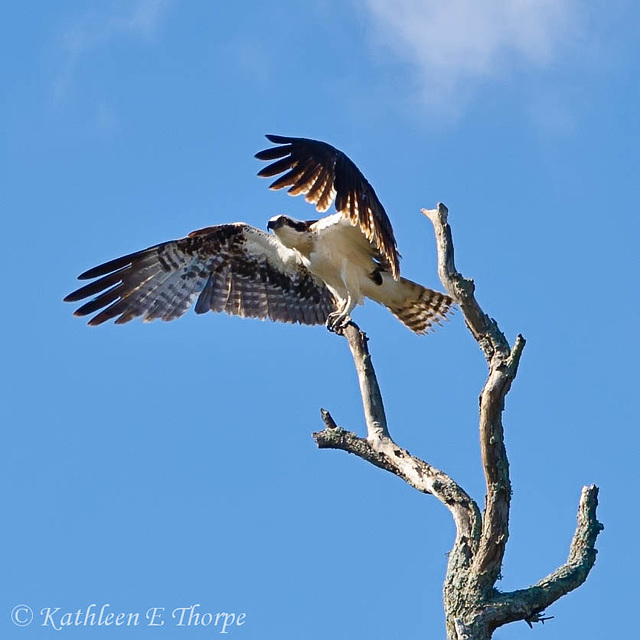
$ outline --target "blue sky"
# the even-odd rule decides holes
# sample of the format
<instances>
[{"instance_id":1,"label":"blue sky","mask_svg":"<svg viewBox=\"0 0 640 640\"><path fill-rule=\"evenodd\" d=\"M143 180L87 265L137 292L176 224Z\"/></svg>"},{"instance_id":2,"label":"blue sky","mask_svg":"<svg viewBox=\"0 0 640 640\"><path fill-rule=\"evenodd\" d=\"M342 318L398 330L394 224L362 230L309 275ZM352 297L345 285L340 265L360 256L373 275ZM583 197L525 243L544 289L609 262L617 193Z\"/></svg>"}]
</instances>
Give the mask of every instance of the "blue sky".
<instances>
[{"instance_id":1,"label":"blue sky","mask_svg":"<svg viewBox=\"0 0 640 640\"><path fill-rule=\"evenodd\" d=\"M342 452L317 451L309 433L320 428L319 406L327 407L342 426L364 432L356 380L346 343L325 330L190 313L177 322L87 328L62 301L81 271L109 259L211 224L242 220L262 228L275 213L313 218L311 206L267 189L252 155L265 146L265 132L325 139L347 152L374 185L394 224L406 276L437 288L433 231L418 209L444 202L449 206L459 269L476 280L478 300L512 340L519 331L528 339L520 370L506 405L505 426L514 490L511 533L500 589L523 588L566 560L581 486L594 482L601 487L599 557L587 584L548 609L555 619L531 631L523 622L497 631L496 639L623 637L636 604L638 563L632 533L640 524L633 497L638 465L637 359L638 127L639 100L638 7L634 2L459 0L443 3L394 0L229 3L132 0L128 1L8 3L3 9L1 85L4 308L2 502L4 513L0 628L8 639L60 637L39 625L41 609L60 607L60 613L108 603L115 613L166 607L166 626L78 630L82 637L176 637L172 609L200 604L200 611L246 613L245 624L230 631L237 638L443 638L442 581L454 528L447 511L434 499ZM485 362L459 316L427 338L414 336L381 308L368 304L354 315L367 334L396 442L449 473L480 502L484 495L477 436L477 397L485 377ZM8 616L20 603L29 605L38 617L30 627L16 628ZM189 627L184 637L210 637L217 629Z\"/></svg>"}]
</instances>

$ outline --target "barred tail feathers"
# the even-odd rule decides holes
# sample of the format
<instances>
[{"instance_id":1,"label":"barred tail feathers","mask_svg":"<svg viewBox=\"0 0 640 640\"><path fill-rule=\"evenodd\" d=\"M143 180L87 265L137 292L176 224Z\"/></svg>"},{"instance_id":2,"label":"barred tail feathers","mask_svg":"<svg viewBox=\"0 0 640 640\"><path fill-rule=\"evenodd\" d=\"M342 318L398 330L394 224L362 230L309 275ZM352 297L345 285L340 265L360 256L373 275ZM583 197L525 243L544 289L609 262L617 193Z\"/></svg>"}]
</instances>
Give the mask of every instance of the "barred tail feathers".
<instances>
[{"instance_id":1,"label":"barred tail feathers","mask_svg":"<svg viewBox=\"0 0 640 640\"><path fill-rule=\"evenodd\" d=\"M452 310L453 300L450 296L424 287L403 277L396 281L385 273L382 274L383 281L381 285L375 285L371 290L367 292L368 296L387 307L395 317L416 334L424 334L435 324L440 324Z\"/></svg>"}]
</instances>

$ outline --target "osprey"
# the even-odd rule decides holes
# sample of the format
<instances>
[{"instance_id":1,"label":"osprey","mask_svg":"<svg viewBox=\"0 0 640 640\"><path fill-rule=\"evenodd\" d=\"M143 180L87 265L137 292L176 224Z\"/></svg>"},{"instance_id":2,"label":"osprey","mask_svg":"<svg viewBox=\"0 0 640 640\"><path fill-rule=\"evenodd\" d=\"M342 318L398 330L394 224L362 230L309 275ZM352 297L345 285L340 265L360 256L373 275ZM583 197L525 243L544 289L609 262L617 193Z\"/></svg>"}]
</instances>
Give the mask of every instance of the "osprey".
<instances>
[{"instance_id":1,"label":"osprey","mask_svg":"<svg viewBox=\"0 0 640 640\"><path fill-rule=\"evenodd\" d=\"M326 143L309 139L267 135L275 146L255 154L259 160L274 161L257 174L264 178L285 173L269 186L272 190L288 187L289 195L304 194L307 202L314 204L319 212L326 212L335 201L336 213L317 220L299 221L283 215L272 217L267 226L273 235L241 222L214 226L195 231L181 239L165 242L102 264L81 274L78 279L94 281L68 295L64 301L73 302L94 297L74 312L77 317L99 312L89 320L89 325L98 325L112 319L119 325L140 316L145 321L160 319L168 321L182 316L195 301L195 313L223 312L235 315L312 325L325 323L331 331L340 331L348 321L355 306L369 298L385 306L412 331L420 334L443 319L454 302L450 297L400 277L398 252L390 221L374 190L356 166L345 154Z\"/></svg>"}]
</instances>

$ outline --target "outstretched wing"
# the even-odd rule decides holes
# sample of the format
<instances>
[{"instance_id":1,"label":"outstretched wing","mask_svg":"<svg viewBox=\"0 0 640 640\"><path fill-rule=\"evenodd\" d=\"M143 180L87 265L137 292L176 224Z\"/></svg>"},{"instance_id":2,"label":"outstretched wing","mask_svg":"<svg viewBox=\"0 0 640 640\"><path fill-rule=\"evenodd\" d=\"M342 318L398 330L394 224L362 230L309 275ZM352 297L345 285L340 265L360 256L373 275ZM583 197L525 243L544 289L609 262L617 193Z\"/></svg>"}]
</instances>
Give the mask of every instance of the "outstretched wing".
<instances>
[{"instance_id":1,"label":"outstretched wing","mask_svg":"<svg viewBox=\"0 0 640 640\"><path fill-rule=\"evenodd\" d=\"M381 261L397 280L399 276L399 257L391 223L373 188L353 162L343 153L327 143L309 139L267 135L268 140L278 145L255 154L257 159L273 162L257 174L262 177L272 177L287 172L270 185L271 190L287 187L290 195L305 194L306 201L316 205L317 211L326 212L334 201L336 210L351 221L354 226L358 225L367 239L371 242L380 255Z\"/></svg>"},{"instance_id":2,"label":"outstretched wing","mask_svg":"<svg viewBox=\"0 0 640 640\"><path fill-rule=\"evenodd\" d=\"M281 245L273 236L242 222L205 228L181 239L160 244L97 266L80 275L79 279L98 279L68 295L64 301L73 302L96 296L75 311L75 315L84 316L97 312L87 324L97 325L114 318L117 325L141 316L145 322L160 319L168 321L182 316L197 298L195 313L211 311L291 323L322 324L336 307L333 297L322 281L314 276L296 260L295 254Z\"/></svg>"}]
</instances>

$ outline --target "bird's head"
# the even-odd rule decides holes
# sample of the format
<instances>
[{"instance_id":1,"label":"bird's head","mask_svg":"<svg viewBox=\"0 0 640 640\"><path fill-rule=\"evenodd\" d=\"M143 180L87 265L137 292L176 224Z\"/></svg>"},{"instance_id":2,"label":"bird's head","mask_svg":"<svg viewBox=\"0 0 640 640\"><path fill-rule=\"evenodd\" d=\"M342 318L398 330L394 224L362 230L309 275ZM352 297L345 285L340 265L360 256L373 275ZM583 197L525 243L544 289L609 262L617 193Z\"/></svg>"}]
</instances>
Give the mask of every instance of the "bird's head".
<instances>
[{"instance_id":1,"label":"bird's head","mask_svg":"<svg viewBox=\"0 0 640 640\"><path fill-rule=\"evenodd\" d=\"M313 221L309 222L299 221L284 215L273 216L268 222L267 228L273 232L284 245L290 248L297 248L300 244L308 241L308 237L309 228Z\"/></svg>"},{"instance_id":2,"label":"bird's head","mask_svg":"<svg viewBox=\"0 0 640 640\"><path fill-rule=\"evenodd\" d=\"M288 220L287 216L279 215L273 217L268 221L267 225L267 229L274 232L285 224L285 220Z\"/></svg>"},{"instance_id":3,"label":"bird's head","mask_svg":"<svg viewBox=\"0 0 640 640\"><path fill-rule=\"evenodd\" d=\"M309 223L296 220L284 215L273 216L268 222L267 228L275 232L282 227L288 227L296 232L301 233L308 231Z\"/></svg>"}]
</instances>

